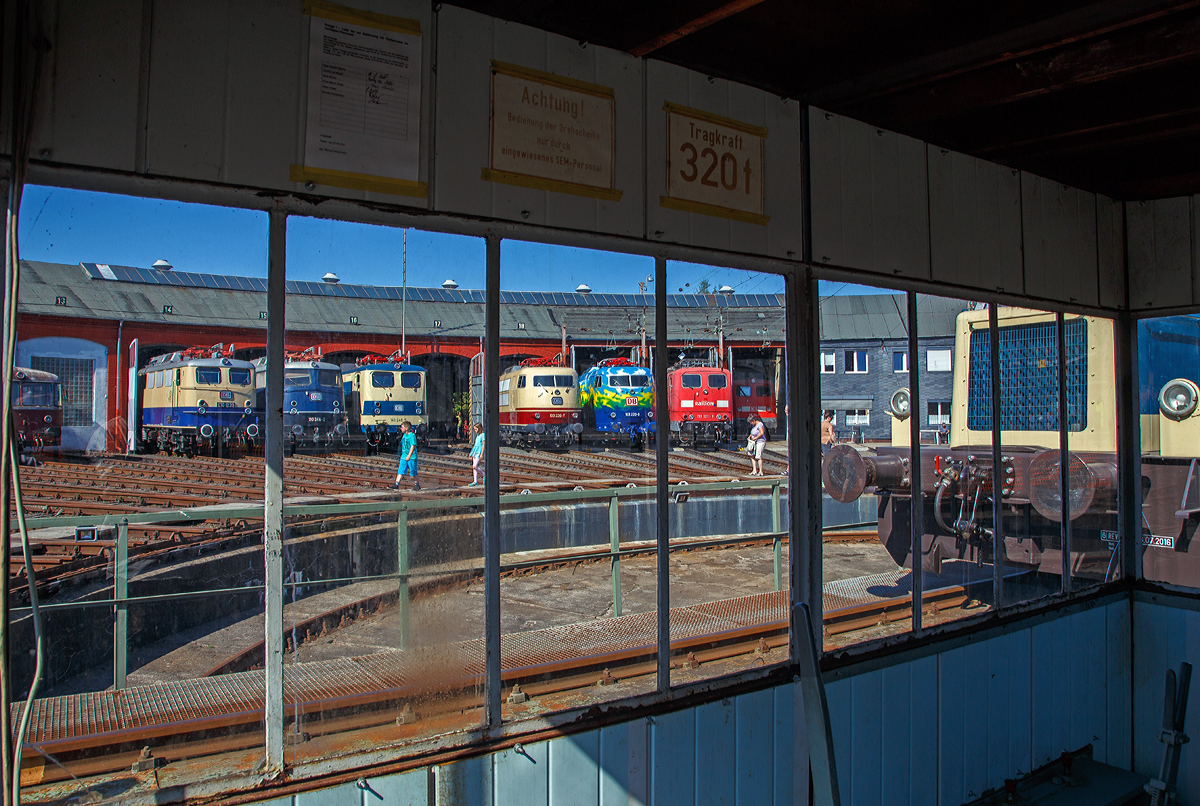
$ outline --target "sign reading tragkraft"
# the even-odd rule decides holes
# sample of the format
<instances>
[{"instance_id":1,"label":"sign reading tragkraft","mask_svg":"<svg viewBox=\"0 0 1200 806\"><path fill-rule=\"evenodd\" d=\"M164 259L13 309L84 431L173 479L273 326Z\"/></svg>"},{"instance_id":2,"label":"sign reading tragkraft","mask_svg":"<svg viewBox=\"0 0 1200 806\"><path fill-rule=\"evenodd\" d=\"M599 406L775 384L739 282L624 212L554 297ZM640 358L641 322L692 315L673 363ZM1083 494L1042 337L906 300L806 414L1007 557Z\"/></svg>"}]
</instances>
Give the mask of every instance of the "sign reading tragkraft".
<instances>
[{"instance_id":1,"label":"sign reading tragkraft","mask_svg":"<svg viewBox=\"0 0 1200 806\"><path fill-rule=\"evenodd\" d=\"M493 61L490 159L489 167L482 170L482 180L617 201L622 192L614 189L614 93L612 89L526 68Z\"/></svg>"},{"instance_id":2,"label":"sign reading tragkraft","mask_svg":"<svg viewBox=\"0 0 1200 806\"><path fill-rule=\"evenodd\" d=\"M768 133L766 129L668 102L663 107L667 114L667 195L659 198L661 207L726 218L765 226L770 218L764 214L764 141Z\"/></svg>"}]
</instances>

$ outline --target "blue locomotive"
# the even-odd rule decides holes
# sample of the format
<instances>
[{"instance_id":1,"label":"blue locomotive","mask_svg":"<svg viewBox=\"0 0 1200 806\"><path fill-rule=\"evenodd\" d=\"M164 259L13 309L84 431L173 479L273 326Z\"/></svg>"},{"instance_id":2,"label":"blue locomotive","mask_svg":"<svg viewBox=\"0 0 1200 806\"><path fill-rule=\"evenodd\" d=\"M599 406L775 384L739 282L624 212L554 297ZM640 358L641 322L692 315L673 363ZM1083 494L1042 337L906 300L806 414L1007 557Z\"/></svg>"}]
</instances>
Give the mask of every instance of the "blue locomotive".
<instances>
[{"instance_id":1,"label":"blue locomotive","mask_svg":"<svg viewBox=\"0 0 1200 806\"><path fill-rule=\"evenodd\" d=\"M259 415L254 409L255 369L250 362L232 358L233 346L217 345L211 348L193 348L155 357L139 372L141 404L141 443L149 451L161 450L192 457L199 453L222 454L235 444L245 447L253 444L259 435Z\"/></svg>"},{"instance_id":2,"label":"blue locomotive","mask_svg":"<svg viewBox=\"0 0 1200 806\"><path fill-rule=\"evenodd\" d=\"M582 440L586 443L627 447L634 450L641 449L652 439L655 432L654 411L655 400L652 371L625 358L603 359L580 377L580 401L583 430Z\"/></svg>"},{"instance_id":3,"label":"blue locomotive","mask_svg":"<svg viewBox=\"0 0 1200 806\"><path fill-rule=\"evenodd\" d=\"M320 361L319 356L310 350L303 353L287 353L284 369L283 436L289 453L294 454L299 450L326 451L349 443L347 419L340 370L336 365ZM256 372L256 407L261 418L266 410L266 377L267 359L263 357L253 362Z\"/></svg>"}]
</instances>

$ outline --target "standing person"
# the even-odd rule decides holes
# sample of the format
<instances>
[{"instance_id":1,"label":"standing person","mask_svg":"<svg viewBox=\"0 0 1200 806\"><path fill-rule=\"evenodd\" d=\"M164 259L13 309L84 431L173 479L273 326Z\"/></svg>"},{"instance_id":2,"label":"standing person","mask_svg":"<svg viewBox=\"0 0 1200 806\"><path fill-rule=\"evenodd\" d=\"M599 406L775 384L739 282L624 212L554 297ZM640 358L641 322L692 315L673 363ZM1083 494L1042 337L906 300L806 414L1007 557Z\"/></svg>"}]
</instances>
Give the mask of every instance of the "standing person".
<instances>
[{"instance_id":1,"label":"standing person","mask_svg":"<svg viewBox=\"0 0 1200 806\"><path fill-rule=\"evenodd\" d=\"M821 424L821 441L822 455L824 456L836 442L836 438L833 426L833 411L826 411Z\"/></svg>"},{"instance_id":2,"label":"standing person","mask_svg":"<svg viewBox=\"0 0 1200 806\"><path fill-rule=\"evenodd\" d=\"M764 476L762 457L766 442L766 428L761 419L756 415L751 415L749 419L752 426L747 440L753 445L751 456L752 466L751 476Z\"/></svg>"},{"instance_id":3,"label":"standing person","mask_svg":"<svg viewBox=\"0 0 1200 806\"><path fill-rule=\"evenodd\" d=\"M472 460L472 466L473 480L468 486L474 487L478 486L480 475L484 475L484 471L480 469L480 465L484 458L483 454L485 443L483 425L477 422L474 426L475 437L474 442L470 451L470 456Z\"/></svg>"},{"instance_id":4,"label":"standing person","mask_svg":"<svg viewBox=\"0 0 1200 806\"><path fill-rule=\"evenodd\" d=\"M418 478L417 451L417 441L410 422L406 420L400 424L401 439L400 450L400 458L396 481L391 489L399 489L402 477L406 475L411 475L414 481L413 490L417 491L421 490Z\"/></svg>"}]
</instances>

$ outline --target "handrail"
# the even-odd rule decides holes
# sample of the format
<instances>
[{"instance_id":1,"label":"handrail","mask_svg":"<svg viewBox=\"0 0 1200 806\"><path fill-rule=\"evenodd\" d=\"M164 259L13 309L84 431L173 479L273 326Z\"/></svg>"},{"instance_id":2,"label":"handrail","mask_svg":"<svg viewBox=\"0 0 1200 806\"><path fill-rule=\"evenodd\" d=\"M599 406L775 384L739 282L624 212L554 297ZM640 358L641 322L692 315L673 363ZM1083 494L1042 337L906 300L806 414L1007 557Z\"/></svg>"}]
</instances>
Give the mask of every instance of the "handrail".
<instances>
[{"instance_id":1,"label":"handrail","mask_svg":"<svg viewBox=\"0 0 1200 806\"><path fill-rule=\"evenodd\" d=\"M209 520L240 518L262 518L264 504L260 503L230 506L206 505L194 508L142 513L113 513L100 516L80 516L27 518L26 525L29 530L59 527L118 525L124 522L130 525L190 521L198 523ZM284 504L284 517L313 515L354 514L468 507L477 509L483 506L484 499L482 494L468 497L406 501L375 501L359 503L307 504ZM619 487L523 494L515 493L500 496L501 504L518 504L525 506L534 504L627 497L634 498L655 495L655 486ZM782 490L788 487L788 476L773 479L669 485L669 491L685 491L692 493L778 487Z\"/></svg>"}]
</instances>

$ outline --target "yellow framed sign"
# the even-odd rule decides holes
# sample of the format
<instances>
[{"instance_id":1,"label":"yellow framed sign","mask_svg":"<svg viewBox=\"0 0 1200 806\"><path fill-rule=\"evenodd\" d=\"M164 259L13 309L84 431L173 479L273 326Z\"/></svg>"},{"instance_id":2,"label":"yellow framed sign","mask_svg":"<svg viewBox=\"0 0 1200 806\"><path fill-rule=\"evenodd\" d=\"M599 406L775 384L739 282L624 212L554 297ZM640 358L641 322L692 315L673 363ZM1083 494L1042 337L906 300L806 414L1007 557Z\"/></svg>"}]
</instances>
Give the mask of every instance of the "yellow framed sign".
<instances>
[{"instance_id":1,"label":"yellow framed sign","mask_svg":"<svg viewBox=\"0 0 1200 806\"><path fill-rule=\"evenodd\" d=\"M767 129L702 111L667 102L662 106L667 115L667 194L659 198L661 207L766 226L770 220L764 211L765 138L769 135Z\"/></svg>"},{"instance_id":2,"label":"yellow framed sign","mask_svg":"<svg viewBox=\"0 0 1200 806\"><path fill-rule=\"evenodd\" d=\"M623 193L614 187L615 121L615 95L613 89L502 62L492 61L492 79L489 165L481 171L481 179L488 181L615 201L619 201Z\"/></svg>"}]
</instances>

